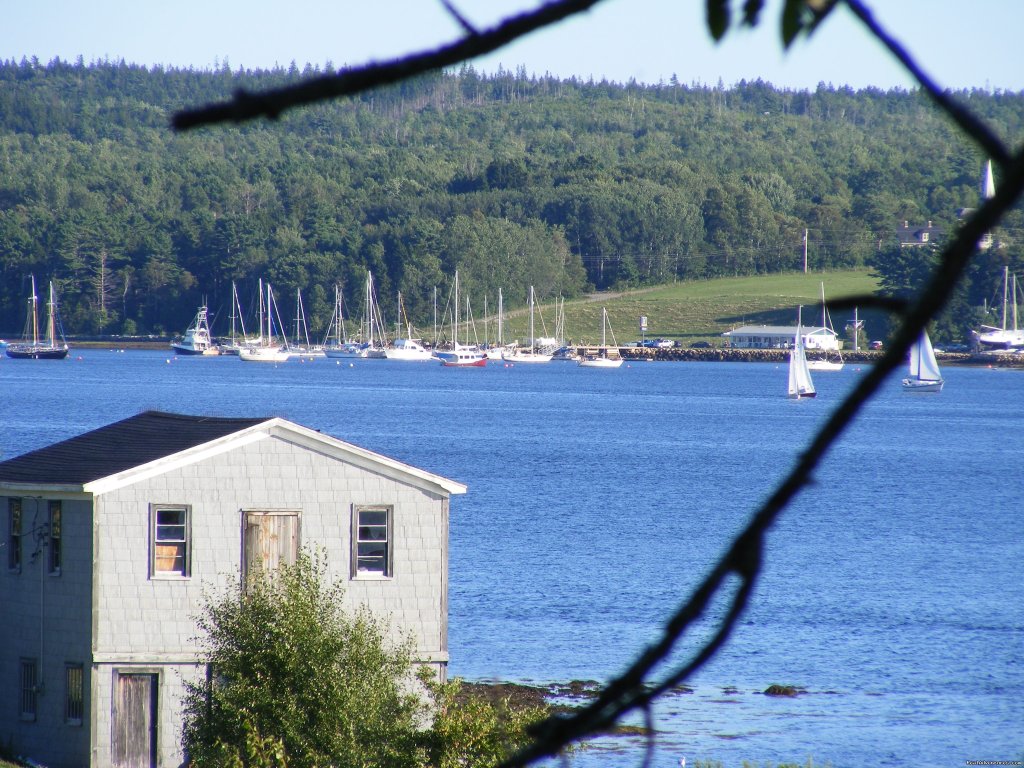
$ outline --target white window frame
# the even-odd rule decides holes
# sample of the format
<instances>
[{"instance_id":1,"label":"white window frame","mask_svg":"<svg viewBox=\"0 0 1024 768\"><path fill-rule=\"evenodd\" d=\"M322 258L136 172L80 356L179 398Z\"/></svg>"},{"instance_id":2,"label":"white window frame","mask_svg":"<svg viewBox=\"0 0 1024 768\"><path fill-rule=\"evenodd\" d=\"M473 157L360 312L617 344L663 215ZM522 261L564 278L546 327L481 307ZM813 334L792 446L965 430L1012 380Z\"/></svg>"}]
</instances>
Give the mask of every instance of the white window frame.
<instances>
[{"instance_id":1,"label":"white window frame","mask_svg":"<svg viewBox=\"0 0 1024 768\"><path fill-rule=\"evenodd\" d=\"M192 506L185 504L151 504L150 509L150 579L186 579L191 577L192 541L191 527L192 517ZM157 554L161 544L166 545L174 544L182 548L181 566L173 569L160 567L161 559ZM181 512L184 516L183 523L160 523L160 512ZM172 537L173 529L181 528L179 537Z\"/></svg>"},{"instance_id":2,"label":"white window frame","mask_svg":"<svg viewBox=\"0 0 1024 768\"><path fill-rule=\"evenodd\" d=\"M394 505L376 504L357 505L353 504L351 511L351 537L350 574L352 579L378 580L394 578ZM383 542L385 549L382 568L360 568L361 550L365 553L369 546ZM385 523L365 522L361 525L361 513L385 513ZM383 526L386 539L372 538L365 535L370 527L378 534ZM362 557L364 562L369 558L364 553Z\"/></svg>"}]
</instances>

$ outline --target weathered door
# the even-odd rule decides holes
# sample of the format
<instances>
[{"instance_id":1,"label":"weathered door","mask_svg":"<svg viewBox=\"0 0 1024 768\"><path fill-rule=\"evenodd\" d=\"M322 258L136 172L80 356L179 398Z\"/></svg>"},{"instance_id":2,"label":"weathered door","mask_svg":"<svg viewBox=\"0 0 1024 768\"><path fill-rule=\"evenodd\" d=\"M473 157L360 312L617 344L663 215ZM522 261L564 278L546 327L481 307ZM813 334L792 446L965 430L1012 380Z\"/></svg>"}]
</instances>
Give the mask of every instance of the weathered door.
<instances>
[{"instance_id":1,"label":"weathered door","mask_svg":"<svg viewBox=\"0 0 1024 768\"><path fill-rule=\"evenodd\" d=\"M118 673L116 677L113 706L112 729L112 761L114 768L155 768L157 749L157 728L158 716L157 705L158 675L145 673Z\"/></svg>"},{"instance_id":2,"label":"weathered door","mask_svg":"<svg viewBox=\"0 0 1024 768\"><path fill-rule=\"evenodd\" d=\"M299 551L299 517L297 513L245 512L243 570L247 577L255 571L271 572L283 565L294 565Z\"/></svg>"}]
</instances>

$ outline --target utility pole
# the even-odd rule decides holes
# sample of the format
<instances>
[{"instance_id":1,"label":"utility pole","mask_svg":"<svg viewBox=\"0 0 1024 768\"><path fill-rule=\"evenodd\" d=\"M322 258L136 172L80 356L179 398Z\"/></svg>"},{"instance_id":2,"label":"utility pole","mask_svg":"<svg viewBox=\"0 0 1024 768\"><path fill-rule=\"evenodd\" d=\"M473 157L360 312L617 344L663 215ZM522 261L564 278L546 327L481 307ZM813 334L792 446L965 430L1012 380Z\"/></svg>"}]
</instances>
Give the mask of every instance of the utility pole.
<instances>
[{"instance_id":1,"label":"utility pole","mask_svg":"<svg viewBox=\"0 0 1024 768\"><path fill-rule=\"evenodd\" d=\"M808 230L805 227L803 237L803 271L805 275L808 270Z\"/></svg>"}]
</instances>

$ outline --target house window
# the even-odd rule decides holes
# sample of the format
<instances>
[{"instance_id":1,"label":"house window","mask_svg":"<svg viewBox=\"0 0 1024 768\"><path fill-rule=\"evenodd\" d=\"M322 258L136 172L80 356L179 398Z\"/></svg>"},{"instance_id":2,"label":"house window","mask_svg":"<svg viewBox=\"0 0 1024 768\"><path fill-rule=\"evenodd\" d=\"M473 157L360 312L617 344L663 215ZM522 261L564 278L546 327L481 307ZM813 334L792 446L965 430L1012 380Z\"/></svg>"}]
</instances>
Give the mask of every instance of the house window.
<instances>
[{"instance_id":1,"label":"house window","mask_svg":"<svg viewBox=\"0 0 1024 768\"><path fill-rule=\"evenodd\" d=\"M20 662L20 691L19 714L21 720L30 721L36 721L38 697L38 678L37 661L33 659L22 658Z\"/></svg>"},{"instance_id":2,"label":"house window","mask_svg":"<svg viewBox=\"0 0 1024 768\"><path fill-rule=\"evenodd\" d=\"M22 553L22 531L23 519L21 499L10 498L8 504L8 537L7 541L8 555L8 567L12 570L20 570Z\"/></svg>"},{"instance_id":3,"label":"house window","mask_svg":"<svg viewBox=\"0 0 1024 768\"><path fill-rule=\"evenodd\" d=\"M392 557L393 553L393 506L354 506L353 510L352 555L352 576L367 575L379 575L389 577L393 575Z\"/></svg>"},{"instance_id":4,"label":"house window","mask_svg":"<svg viewBox=\"0 0 1024 768\"><path fill-rule=\"evenodd\" d=\"M62 501L49 501L48 505L49 517L49 547L48 568L50 574L60 575L62 564Z\"/></svg>"},{"instance_id":5,"label":"house window","mask_svg":"<svg viewBox=\"0 0 1024 768\"><path fill-rule=\"evenodd\" d=\"M286 512L246 511L243 515L243 560L242 569L247 581L254 572L271 573L283 565L294 565L298 555L300 540L300 520L298 512L290 511Z\"/></svg>"},{"instance_id":6,"label":"house window","mask_svg":"<svg viewBox=\"0 0 1024 768\"><path fill-rule=\"evenodd\" d=\"M151 551L151 575L156 576L175 576L186 577L190 575L190 528L191 508L187 506L162 506L154 505L151 509L152 546Z\"/></svg>"},{"instance_id":7,"label":"house window","mask_svg":"<svg viewBox=\"0 0 1024 768\"><path fill-rule=\"evenodd\" d=\"M84 672L82 664L67 663L65 667L65 722L72 725L81 725L83 721L84 707Z\"/></svg>"}]
</instances>

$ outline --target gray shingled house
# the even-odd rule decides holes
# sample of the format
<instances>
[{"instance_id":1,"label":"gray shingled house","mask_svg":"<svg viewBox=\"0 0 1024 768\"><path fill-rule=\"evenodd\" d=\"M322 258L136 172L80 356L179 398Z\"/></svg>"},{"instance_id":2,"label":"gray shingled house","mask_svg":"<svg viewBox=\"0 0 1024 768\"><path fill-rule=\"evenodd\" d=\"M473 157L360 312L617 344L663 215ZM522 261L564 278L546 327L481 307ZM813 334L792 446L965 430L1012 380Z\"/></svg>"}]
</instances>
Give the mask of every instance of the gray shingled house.
<instances>
[{"instance_id":1,"label":"gray shingled house","mask_svg":"<svg viewBox=\"0 0 1024 768\"><path fill-rule=\"evenodd\" d=\"M244 573L255 563L270 567L293 560L300 546L313 543L326 551L332 578L346 580L346 600L386 614L397 631L413 633L419 658L444 676L447 662L447 588L449 497L467 491L463 485L278 418L222 418L148 412L0 463L0 505L6 518L2 554L7 563L0 592L0 743L51 768L91 766L180 766L180 702L184 681L207 674L197 655L195 619L209 587L241 585Z\"/></svg>"}]
</instances>

